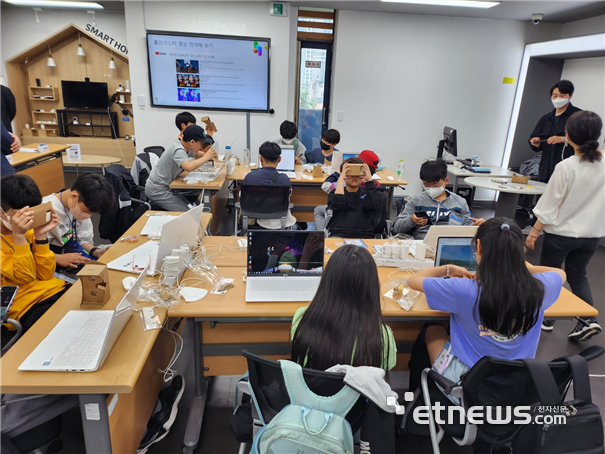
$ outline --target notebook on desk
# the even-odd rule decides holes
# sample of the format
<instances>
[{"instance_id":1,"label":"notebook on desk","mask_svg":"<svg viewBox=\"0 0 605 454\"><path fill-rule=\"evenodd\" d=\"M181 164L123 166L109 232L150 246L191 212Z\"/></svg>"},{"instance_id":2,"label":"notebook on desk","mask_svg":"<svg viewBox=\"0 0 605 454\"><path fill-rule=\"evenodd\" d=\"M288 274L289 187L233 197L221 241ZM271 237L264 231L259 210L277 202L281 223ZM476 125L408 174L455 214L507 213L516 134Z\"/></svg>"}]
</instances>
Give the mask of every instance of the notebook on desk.
<instances>
[{"instance_id":1,"label":"notebook on desk","mask_svg":"<svg viewBox=\"0 0 605 454\"><path fill-rule=\"evenodd\" d=\"M294 302L303 301L308 302L312 300L319 285L323 269L324 253L324 233L316 231L274 230L249 230L247 245L247 263L246 302Z\"/></svg>"},{"instance_id":2,"label":"notebook on desk","mask_svg":"<svg viewBox=\"0 0 605 454\"><path fill-rule=\"evenodd\" d=\"M136 305L146 272L143 272L113 311L105 310L70 310L48 335L17 369L24 371L49 371L92 372L98 370L101 366L131 317L133 306Z\"/></svg>"}]
</instances>

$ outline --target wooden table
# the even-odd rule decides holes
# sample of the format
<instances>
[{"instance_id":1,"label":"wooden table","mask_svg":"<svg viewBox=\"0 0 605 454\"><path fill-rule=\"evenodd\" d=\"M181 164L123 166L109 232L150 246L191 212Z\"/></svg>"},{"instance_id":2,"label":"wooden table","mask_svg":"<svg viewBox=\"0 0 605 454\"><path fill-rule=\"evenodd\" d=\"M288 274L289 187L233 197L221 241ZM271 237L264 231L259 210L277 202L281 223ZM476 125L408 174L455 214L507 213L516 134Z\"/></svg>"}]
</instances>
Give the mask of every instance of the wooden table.
<instances>
[{"instance_id":1,"label":"wooden table","mask_svg":"<svg viewBox=\"0 0 605 454\"><path fill-rule=\"evenodd\" d=\"M168 364L172 355L172 336L164 330L143 331L138 314L133 314L99 371L86 373L50 372L31 372L19 371L18 367L47 335L69 310L79 310L81 298L81 284L76 282L44 315L0 360L2 392L10 394L79 394L79 398L87 453L134 453L139 445L163 382L162 375L157 372ZM111 297L102 309L113 310L125 295L121 280L130 274L109 269L109 282ZM137 243L117 242L102 256L99 262L107 263L148 241L142 235ZM142 216L123 236L138 235L147 221L148 216ZM87 420L85 408L87 404L98 405L100 413L100 420ZM212 215L204 212L201 223L206 226L211 222ZM166 317L166 310L157 310L162 320ZM107 407L113 402L117 402L110 412Z\"/></svg>"},{"instance_id":2,"label":"wooden table","mask_svg":"<svg viewBox=\"0 0 605 454\"><path fill-rule=\"evenodd\" d=\"M511 183L511 178L496 178L470 177L464 180L467 185L500 192L496 206L495 216L505 217L514 220L519 197L520 194L531 195L536 195L543 194L547 186L545 183L531 180L526 184L518 183ZM492 179L506 180L507 184L499 184Z\"/></svg>"},{"instance_id":3,"label":"wooden table","mask_svg":"<svg viewBox=\"0 0 605 454\"><path fill-rule=\"evenodd\" d=\"M226 184L227 176L227 167L225 164L222 169L214 180L207 183L199 183L189 184L183 181L189 172L183 172L171 183L169 187L180 191L194 191L203 192L202 203L210 207L213 214L212 227L211 231L214 236L217 233L219 225L227 203L229 193L228 190L228 184Z\"/></svg>"},{"instance_id":4,"label":"wooden table","mask_svg":"<svg viewBox=\"0 0 605 454\"><path fill-rule=\"evenodd\" d=\"M81 161L70 161L66 159L63 162L64 165L71 165L76 167L76 172L78 176L79 173L79 166L101 166L103 174L105 173L105 166L122 162L122 159L117 157L98 155L81 155Z\"/></svg>"},{"instance_id":5,"label":"wooden table","mask_svg":"<svg viewBox=\"0 0 605 454\"><path fill-rule=\"evenodd\" d=\"M48 143L49 151L43 152L17 152L6 156L16 173L30 176L37 184L43 197L54 193L59 192L65 188L65 183L63 169L63 163L61 159L62 153L69 146L65 144L56 144ZM21 148L37 148L41 143L34 143Z\"/></svg>"},{"instance_id":6,"label":"wooden table","mask_svg":"<svg viewBox=\"0 0 605 454\"><path fill-rule=\"evenodd\" d=\"M234 287L222 295L209 294L199 302L181 303L169 310L170 317L188 317L194 320L193 336L195 375L195 396L192 405L183 444L192 451L197 447L203 416L208 384L204 376L243 374L247 369L246 361L241 355L242 348L249 348L256 353L272 359L290 359L290 331L292 318L297 309L308 304L307 302L245 303L245 284L242 279L245 270L246 252L237 247L237 237L216 237L205 237L203 243L207 249L207 256L213 264L217 266L224 277L234 279ZM425 296L421 294L411 311L407 312L391 299L382 298L382 314L393 331L398 349L396 370L406 370L413 344L424 323L428 321L449 322L449 313L429 309ZM556 303L544 313L549 318L568 318L576 316L596 316L599 312L564 288ZM378 267L380 280L383 285L392 279L408 277L407 273L399 272L394 268ZM338 239L326 239L326 246L333 250L337 248ZM370 247L377 244L383 244L385 240L363 240ZM205 289L210 291L211 287L206 284Z\"/></svg>"},{"instance_id":7,"label":"wooden table","mask_svg":"<svg viewBox=\"0 0 605 454\"><path fill-rule=\"evenodd\" d=\"M315 207L327 204L328 194L321 189L321 186L329 175L325 174L318 178L313 177L312 173L307 172L303 172L303 166L297 165L295 170L296 178L290 180L292 187L292 194L289 201L294 205L291 213L296 217L297 221L304 222L315 222L314 211ZM387 190L388 198L388 206L391 206L395 187L400 186L407 185L407 181L397 181L394 173L386 168L375 173L381 178L375 181L379 182L381 186ZM256 165L252 167L246 167L238 165L232 175L227 176L227 180L237 183L242 182L250 171L258 168ZM394 178L390 181L388 177Z\"/></svg>"}]
</instances>

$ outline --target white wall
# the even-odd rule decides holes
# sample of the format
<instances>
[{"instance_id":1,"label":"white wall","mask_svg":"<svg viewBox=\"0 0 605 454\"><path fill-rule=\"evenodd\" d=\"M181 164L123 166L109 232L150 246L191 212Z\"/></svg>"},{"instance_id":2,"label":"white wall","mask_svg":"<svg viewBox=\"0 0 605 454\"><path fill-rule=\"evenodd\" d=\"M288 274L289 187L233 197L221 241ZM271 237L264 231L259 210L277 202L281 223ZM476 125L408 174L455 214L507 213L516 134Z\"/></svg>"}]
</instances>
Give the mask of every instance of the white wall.
<instances>
[{"instance_id":1,"label":"white wall","mask_svg":"<svg viewBox=\"0 0 605 454\"><path fill-rule=\"evenodd\" d=\"M563 68L562 79L570 80L574 83L575 89L573 97L573 104L581 109L593 111L605 120L605 57L600 57L596 58L590 58L566 60ZM599 140L600 144L603 144L604 135L602 134Z\"/></svg>"},{"instance_id":2,"label":"white wall","mask_svg":"<svg viewBox=\"0 0 605 454\"><path fill-rule=\"evenodd\" d=\"M182 2L133 2L125 2L133 99L137 147L140 153L145 146L157 145L168 146L178 133L174 121L177 112L184 110L150 107L146 34L146 30L157 30L259 37L267 37L271 39L270 107L275 110L275 114L251 113L251 145L253 160L257 159L258 144L279 137L279 127L282 121L293 117L294 75L296 44L295 36L297 9L292 7L287 18L269 16L268 2ZM209 114L219 130L215 137L221 147L232 142L234 151L242 158L246 142L246 132L245 113L213 111L190 110L198 118ZM145 95L147 106L138 106L137 95Z\"/></svg>"},{"instance_id":3,"label":"white wall","mask_svg":"<svg viewBox=\"0 0 605 454\"><path fill-rule=\"evenodd\" d=\"M82 10L59 10L45 7L38 15L40 22L36 22L34 12L32 8L8 6L2 2L0 24L1 48L0 58L2 75L6 75L5 61L34 45L67 26L73 24L85 29L87 24L92 24L92 15ZM122 43L126 43L126 28L124 14L100 11L95 14L97 29Z\"/></svg>"},{"instance_id":4,"label":"white wall","mask_svg":"<svg viewBox=\"0 0 605 454\"><path fill-rule=\"evenodd\" d=\"M458 156L466 157L477 154L481 160L497 164L501 161L517 84L503 84L503 77L518 77L525 41L526 23L513 21L339 11L334 74L331 126L339 130L342 138L339 148L343 150L374 149L388 167L394 169L401 157L406 165L405 178L409 183L405 193L410 195L420 191L419 168L426 158L435 157L444 125L458 129ZM493 200L493 192L485 192L476 198ZM336 121L338 111L344 111L344 122Z\"/></svg>"},{"instance_id":5,"label":"white wall","mask_svg":"<svg viewBox=\"0 0 605 454\"><path fill-rule=\"evenodd\" d=\"M578 36L582 36L601 33L605 33L605 15L595 17L563 24L560 38L566 38Z\"/></svg>"}]
</instances>

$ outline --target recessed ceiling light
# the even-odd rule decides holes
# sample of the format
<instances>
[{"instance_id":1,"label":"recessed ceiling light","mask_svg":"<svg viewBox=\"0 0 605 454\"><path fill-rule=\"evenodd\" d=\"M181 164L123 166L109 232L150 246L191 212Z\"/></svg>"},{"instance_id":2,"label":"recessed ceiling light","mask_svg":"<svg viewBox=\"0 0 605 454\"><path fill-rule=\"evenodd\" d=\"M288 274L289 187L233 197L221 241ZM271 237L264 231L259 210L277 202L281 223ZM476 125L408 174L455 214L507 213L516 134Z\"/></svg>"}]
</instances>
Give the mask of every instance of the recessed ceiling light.
<instances>
[{"instance_id":1,"label":"recessed ceiling light","mask_svg":"<svg viewBox=\"0 0 605 454\"><path fill-rule=\"evenodd\" d=\"M384 2L416 4L424 5L441 6L461 7L478 8L487 9L497 5L501 2L482 1L474 0L380 0Z\"/></svg>"},{"instance_id":2,"label":"recessed ceiling light","mask_svg":"<svg viewBox=\"0 0 605 454\"><path fill-rule=\"evenodd\" d=\"M93 9L97 9L101 10L105 8L99 4L94 2L72 1L64 1L42 0L4 0L8 3L17 6L39 7L52 8L70 8Z\"/></svg>"}]
</instances>

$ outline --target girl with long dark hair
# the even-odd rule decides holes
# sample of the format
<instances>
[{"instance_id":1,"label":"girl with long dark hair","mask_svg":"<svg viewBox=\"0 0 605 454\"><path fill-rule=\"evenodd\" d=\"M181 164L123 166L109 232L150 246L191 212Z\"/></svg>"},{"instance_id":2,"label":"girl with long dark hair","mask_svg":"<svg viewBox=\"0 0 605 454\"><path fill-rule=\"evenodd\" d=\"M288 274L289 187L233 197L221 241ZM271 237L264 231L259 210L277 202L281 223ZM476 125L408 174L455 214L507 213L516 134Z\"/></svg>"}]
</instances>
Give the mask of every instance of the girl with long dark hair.
<instances>
[{"instance_id":1,"label":"girl with long dark hair","mask_svg":"<svg viewBox=\"0 0 605 454\"><path fill-rule=\"evenodd\" d=\"M542 230L544 235L540 259L540 265L561 268L564 262L571 289L574 294L591 305L594 305L591 290L586 274L587 266L598 247L601 237L605 236L605 160L598 141L602 128L602 120L595 112L581 111L573 114L566 123L566 141L573 147L575 154L556 165L545 192L534 209L537 220L526 241L527 248L532 249ZM597 322L596 317L579 319L575 328L568 336L570 340L584 341L601 332L602 328ZM554 322L547 320L543 325L543 329L552 330Z\"/></svg>"},{"instance_id":2,"label":"girl with long dark hair","mask_svg":"<svg viewBox=\"0 0 605 454\"><path fill-rule=\"evenodd\" d=\"M396 346L391 329L385 324L381 311L380 284L376 265L371 255L366 249L352 245L346 245L337 249L330 259L326 266L317 291L309 306L301 308L294 315L291 332L292 338L292 360L308 368L325 370L337 364L357 366L372 366L390 370L396 364Z\"/></svg>"},{"instance_id":3,"label":"girl with long dark hair","mask_svg":"<svg viewBox=\"0 0 605 454\"><path fill-rule=\"evenodd\" d=\"M413 289L425 292L429 308L450 312L450 325L451 339L442 325L431 325L426 328L424 338L432 365L442 352L451 353L453 357L446 369L440 372L446 377L455 382L480 359L485 356L507 359L533 358L537 348L543 314L558 298L566 276L562 270L548 267L526 265L524 255L524 239L521 229L511 220L493 218L480 225L473 241L478 264L475 276L461 266L447 265L423 270L408 278L408 285ZM451 345L451 352L444 351L448 340Z\"/></svg>"}]
</instances>

